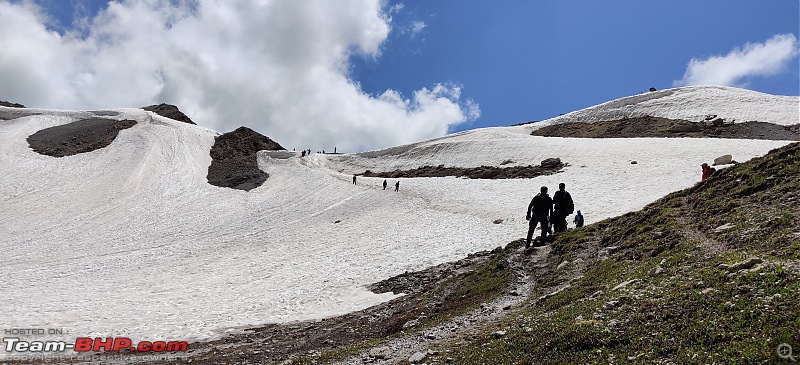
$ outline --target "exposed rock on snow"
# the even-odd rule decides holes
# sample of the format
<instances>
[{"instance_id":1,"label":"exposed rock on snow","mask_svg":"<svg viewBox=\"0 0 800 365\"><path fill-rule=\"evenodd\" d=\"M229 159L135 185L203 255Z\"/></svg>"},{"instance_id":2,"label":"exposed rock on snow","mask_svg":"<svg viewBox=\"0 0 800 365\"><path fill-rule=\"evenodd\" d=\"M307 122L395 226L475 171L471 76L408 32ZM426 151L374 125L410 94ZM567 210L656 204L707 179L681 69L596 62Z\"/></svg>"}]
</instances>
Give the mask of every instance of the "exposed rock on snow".
<instances>
[{"instance_id":1,"label":"exposed rock on snow","mask_svg":"<svg viewBox=\"0 0 800 365\"><path fill-rule=\"evenodd\" d=\"M541 166L545 168L552 168L557 167L561 165L561 159L559 158L548 158L542 161L541 162Z\"/></svg>"},{"instance_id":2,"label":"exposed rock on snow","mask_svg":"<svg viewBox=\"0 0 800 365\"><path fill-rule=\"evenodd\" d=\"M121 130L133 127L137 123L132 120L117 120L98 118L91 118L40 130L27 138L30 147L35 151L41 154L56 157L61 157L94 151L107 146L111 144Z\"/></svg>"},{"instance_id":3,"label":"exposed rock on snow","mask_svg":"<svg viewBox=\"0 0 800 365\"><path fill-rule=\"evenodd\" d=\"M0 99L0 106L6 107L19 108L25 108L25 106L21 104L9 102L7 101L1 101Z\"/></svg>"},{"instance_id":4,"label":"exposed rock on snow","mask_svg":"<svg viewBox=\"0 0 800 365\"><path fill-rule=\"evenodd\" d=\"M743 139L796 140L800 140L800 134L790 126L752 121L740 123L723 123L721 118L705 122L694 122L683 120L674 120L665 118L649 116L636 117L605 121L561 123L544 126L531 132L532 135L551 137L602 138L684 137L693 138L711 137L716 138Z\"/></svg>"},{"instance_id":5,"label":"exposed rock on snow","mask_svg":"<svg viewBox=\"0 0 800 365\"><path fill-rule=\"evenodd\" d=\"M152 112L153 112L161 116L165 117L182 122L195 125L196 124L189 117L179 110L177 106L169 104L162 103L157 105L152 105L145 107L140 108Z\"/></svg>"},{"instance_id":6,"label":"exposed rock on snow","mask_svg":"<svg viewBox=\"0 0 800 365\"><path fill-rule=\"evenodd\" d=\"M258 167L257 152L261 150L285 150L282 146L268 138L246 127L240 127L232 132L226 133L215 138L215 142L210 151L212 162L208 169L207 181L212 185L248 191L262 185L269 175Z\"/></svg>"}]
</instances>

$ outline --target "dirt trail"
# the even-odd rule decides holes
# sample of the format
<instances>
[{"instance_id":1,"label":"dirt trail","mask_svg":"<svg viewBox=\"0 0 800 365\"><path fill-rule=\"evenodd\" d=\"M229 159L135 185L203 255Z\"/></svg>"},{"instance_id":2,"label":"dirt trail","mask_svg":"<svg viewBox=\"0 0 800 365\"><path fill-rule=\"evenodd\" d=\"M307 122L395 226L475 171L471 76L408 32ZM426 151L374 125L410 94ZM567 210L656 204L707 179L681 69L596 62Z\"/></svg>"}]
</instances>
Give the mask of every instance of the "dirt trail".
<instances>
[{"instance_id":1,"label":"dirt trail","mask_svg":"<svg viewBox=\"0 0 800 365\"><path fill-rule=\"evenodd\" d=\"M445 321L435 326L401 335L397 338L375 347L367 349L334 364L361 364L365 363L380 364L395 364L407 362L413 356L421 356L421 354L437 354L439 348L447 348L449 343L472 337L474 333L482 332L481 328L489 326L499 318L507 315L528 299L533 291L535 279L530 276L535 268L546 266L546 262L551 250L551 245L524 250L524 241L520 239L509 244L505 250L507 259L514 273L514 280L509 290L490 302L482 304L480 308L469 311Z\"/></svg>"}]
</instances>

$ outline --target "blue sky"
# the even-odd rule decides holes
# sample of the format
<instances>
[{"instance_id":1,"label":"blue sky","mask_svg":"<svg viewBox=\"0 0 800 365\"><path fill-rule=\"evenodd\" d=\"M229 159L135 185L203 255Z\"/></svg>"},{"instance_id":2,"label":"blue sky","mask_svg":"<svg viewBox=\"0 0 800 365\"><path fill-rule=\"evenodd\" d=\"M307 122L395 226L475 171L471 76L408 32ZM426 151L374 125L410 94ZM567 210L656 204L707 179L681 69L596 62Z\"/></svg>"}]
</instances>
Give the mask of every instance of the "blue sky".
<instances>
[{"instance_id":1,"label":"blue sky","mask_svg":"<svg viewBox=\"0 0 800 365\"><path fill-rule=\"evenodd\" d=\"M779 95L800 94L798 51L800 4L797 0L745 1L741 0L667 1L509 1L439 0L435 1L325 0L282 1L128 0L111 3L101 0L37 0L31 1L0 0L0 47L7 51L0 55L0 98L34 107L76 109L132 107L164 102L176 104L199 124L224 132L244 124L291 147L356 151L393 146L478 127L499 126L544 119L648 90L699 84L729 85Z\"/></svg>"},{"instance_id":2,"label":"blue sky","mask_svg":"<svg viewBox=\"0 0 800 365\"><path fill-rule=\"evenodd\" d=\"M727 54L735 48L750 43L762 43L777 34L794 34L797 38L800 25L800 2L792 0L772 1L594 1L510 1L447 0L404 2L404 12L397 17L399 22L423 21L426 26L414 36L398 33L391 35L381 58L374 60L358 58L354 61L354 76L368 92L379 93L388 86L407 93L419 85L445 81L463 84L463 93L480 104L481 118L457 129L510 124L544 119L614 99L642 92L654 87L660 89L673 87L673 82L682 78L691 59ZM779 95L797 95L800 86L796 56L784 74L767 77L751 77L744 80L748 89Z\"/></svg>"}]
</instances>

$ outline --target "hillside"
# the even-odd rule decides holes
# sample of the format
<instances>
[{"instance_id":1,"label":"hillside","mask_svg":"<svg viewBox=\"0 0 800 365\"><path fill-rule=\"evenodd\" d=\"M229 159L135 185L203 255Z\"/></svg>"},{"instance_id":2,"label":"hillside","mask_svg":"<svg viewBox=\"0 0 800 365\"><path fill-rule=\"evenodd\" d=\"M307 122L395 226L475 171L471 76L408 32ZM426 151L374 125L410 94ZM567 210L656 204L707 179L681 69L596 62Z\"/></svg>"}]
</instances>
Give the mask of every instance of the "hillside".
<instances>
[{"instance_id":1,"label":"hillside","mask_svg":"<svg viewBox=\"0 0 800 365\"><path fill-rule=\"evenodd\" d=\"M414 362L464 364L658 363L790 363L775 356L781 342L800 347L800 146L796 143L721 172L705 182L671 194L639 210L558 235L553 245L524 252L520 241L419 272L403 274L371 286L376 293L390 290L409 294L354 314L317 321L252 328L245 334L219 341L191 345L194 364L221 364L290 363L294 364L361 363L389 364Z\"/></svg>"},{"instance_id":2,"label":"hillside","mask_svg":"<svg viewBox=\"0 0 800 365\"><path fill-rule=\"evenodd\" d=\"M244 348L258 339L276 359L345 348L357 354L361 341L399 335L405 328L460 324L420 334L405 349L447 333L470 333L517 306L542 285L531 279L550 264L556 245L528 253L518 250L518 238L526 233L525 207L541 185L552 189L564 181L589 225L636 211L680 189L692 187L700 179L700 164L722 155L744 162L791 143L789 140L719 138L554 138L530 134L541 127L581 123L570 118L514 127L483 128L361 154L301 154L284 150L268 137L244 129L226 135L137 108L79 111L0 107L0 277L14 278L3 281L0 327L60 326L76 336L127 336L135 341L168 338L195 342L191 355L214 362L231 349ZM687 118L716 113L737 122L763 112L759 119L780 126L797 126L798 99L725 88L683 88L646 95L640 94L574 113L602 122L609 114L631 119L630 112L659 118ZM399 189L381 189L385 177L357 176L368 171L389 178ZM86 277L125 278L125 280L85 280ZM736 166L717 166L721 173ZM325 332L309 332L310 328L326 328Z\"/></svg>"}]
</instances>

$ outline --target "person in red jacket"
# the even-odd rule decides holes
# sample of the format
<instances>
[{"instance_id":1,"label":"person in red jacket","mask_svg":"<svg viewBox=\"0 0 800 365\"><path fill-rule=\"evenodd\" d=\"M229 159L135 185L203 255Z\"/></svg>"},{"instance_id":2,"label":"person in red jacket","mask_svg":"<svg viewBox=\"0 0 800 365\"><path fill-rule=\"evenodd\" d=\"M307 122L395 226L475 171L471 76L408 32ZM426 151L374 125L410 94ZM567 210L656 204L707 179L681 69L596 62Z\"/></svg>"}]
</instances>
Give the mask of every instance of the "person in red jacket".
<instances>
[{"instance_id":1,"label":"person in red jacket","mask_svg":"<svg viewBox=\"0 0 800 365\"><path fill-rule=\"evenodd\" d=\"M714 171L714 169L710 167L709 166L707 163L703 163L701 166L702 170L702 181L706 180L707 179L711 176Z\"/></svg>"}]
</instances>

